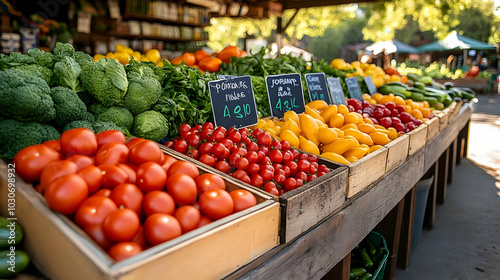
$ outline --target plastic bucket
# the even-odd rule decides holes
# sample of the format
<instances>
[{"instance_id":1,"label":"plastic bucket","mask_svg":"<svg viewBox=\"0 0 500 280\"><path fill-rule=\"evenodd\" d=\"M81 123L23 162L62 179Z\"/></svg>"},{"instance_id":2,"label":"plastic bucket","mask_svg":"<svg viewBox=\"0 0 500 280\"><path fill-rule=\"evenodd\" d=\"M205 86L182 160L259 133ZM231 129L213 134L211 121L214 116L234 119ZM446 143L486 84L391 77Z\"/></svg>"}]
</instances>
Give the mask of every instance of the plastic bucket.
<instances>
[{"instance_id":1,"label":"plastic bucket","mask_svg":"<svg viewBox=\"0 0 500 280\"><path fill-rule=\"evenodd\" d=\"M427 199L429 190L434 180L433 174L430 178L422 179L417 183L415 210L414 225L413 229L412 246L412 251L419 245L422 233L423 225L424 218L425 214Z\"/></svg>"}]
</instances>

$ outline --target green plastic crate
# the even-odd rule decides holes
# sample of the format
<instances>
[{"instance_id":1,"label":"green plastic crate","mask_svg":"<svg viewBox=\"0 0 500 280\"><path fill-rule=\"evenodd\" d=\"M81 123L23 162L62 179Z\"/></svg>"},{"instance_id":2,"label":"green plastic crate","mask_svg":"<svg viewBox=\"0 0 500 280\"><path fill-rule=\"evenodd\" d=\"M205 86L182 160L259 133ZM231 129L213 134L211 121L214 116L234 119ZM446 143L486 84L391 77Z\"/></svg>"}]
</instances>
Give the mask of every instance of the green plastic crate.
<instances>
[{"instance_id":1,"label":"green plastic crate","mask_svg":"<svg viewBox=\"0 0 500 280\"><path fill-rule=\"evenodd\" d=\"M383 236L378 233L374 231L371 231L367 236L374 245L378 247L382 247L384 251L384 253L376 269L372 275L372 279L377 280L382 280L383 278L386 265L389 254L389 251L385 240Z\"/></svg>"}]
</instances>

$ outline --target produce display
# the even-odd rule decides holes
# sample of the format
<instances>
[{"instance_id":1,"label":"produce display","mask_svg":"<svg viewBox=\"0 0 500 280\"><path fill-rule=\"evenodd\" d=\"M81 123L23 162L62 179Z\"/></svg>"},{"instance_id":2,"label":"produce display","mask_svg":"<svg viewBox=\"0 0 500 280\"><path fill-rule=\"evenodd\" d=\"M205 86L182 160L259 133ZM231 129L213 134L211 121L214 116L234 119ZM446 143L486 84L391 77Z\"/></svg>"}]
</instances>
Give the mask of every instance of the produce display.
<instances>
[{"instance_id":1,"label":"produce display","mask_svg":"<svg viewBox=\"0 0 500 280\"><path fill-rule=\"evenodd\" d=\"M383 271L388 253L387 248L385 248L384 242L379 239L384 238L377 233L371 232L365 239L352 250L351 257L350 280L355 280L382 279ZM379 276L375 274L379 272ZM375 242L377 239L379 243Z\"/></svg>"},{"instance_id":2,"label":"produce display","mask_svg":"<svg viewBox=\"0 0 500 280\"><path fill-rule=\"evenodd\" d=\"M110 59L111 58L115 59L124 65L127 65L132 58L138 62L152 62L161 68L163 65L163 61L162 61L160 52L156 49L152 49L143 54L142 55L139 51L135 51L128 47L124 46L120 44L115 45L116 52L109 52L105 55L101 54L97 54L93 56L94 61L98 61L102 58Z\"/></svg>"},{"instance_id":3,"label":"produce display","mask_svg":"<svg viewBox=\"0 0 500 280\"><path fill-rule=\"evenodd\" d=\"M201 174L193 163L178 160L163 153L156 142L139 138L135 138L127 143L124 134L116 130L107 130L95 135L90 129L79 128L65 131L59 139L27 147L16 154L13 161L16 166L16 171L22 179L33 184L36 190L44 196L48 207L60 213L67 215L116 261L123 260L151 247L173 239L214 221L256 205L256 198L249 191L242 189L226 191L225 182L221 177L209 173Z\"/></svg>"},{"instance_id":4,"label":"produce display","mask_svg":"<svg viewBox=\"0 0 500 280\"><path fill-rule=\"evenodd\" d=\"M204 71L215 72L219 71L222 63L229 64L232 57L242 57L248 55L244 50L240 50L237 46L228 46L222 50L218 53L214 53L211 55L202 50L199 50L194 53L185 52L182 56L171 59L170 63L177 65L184 63L185 65L193 67L199 69L203 73Z\"/></svg>"}]
</instances>

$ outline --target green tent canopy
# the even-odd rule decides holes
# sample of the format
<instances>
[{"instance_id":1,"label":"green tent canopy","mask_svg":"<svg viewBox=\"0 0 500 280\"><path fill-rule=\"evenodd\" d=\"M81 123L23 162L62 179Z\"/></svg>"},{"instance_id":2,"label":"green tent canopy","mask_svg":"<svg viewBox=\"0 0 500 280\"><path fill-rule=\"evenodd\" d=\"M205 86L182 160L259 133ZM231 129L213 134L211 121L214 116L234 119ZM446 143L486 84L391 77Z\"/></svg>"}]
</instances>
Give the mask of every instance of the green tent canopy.
<instances>
[{"instance_id":1,"label":"green tent canopy","mask_svg":"<svg viewBox=\"0 0 500 280\"><path fill-rule=\"evenodd\" d=\"M495 46L490 44L479 41L473 39L459 34L455 30L448 35L445 39L424 45L417 48L420 53L426 52L439 51L452 50L456 50L460 49L465 50L471 49L478 50L495 50L496 48Z\"/></svg>"}]
</instances>

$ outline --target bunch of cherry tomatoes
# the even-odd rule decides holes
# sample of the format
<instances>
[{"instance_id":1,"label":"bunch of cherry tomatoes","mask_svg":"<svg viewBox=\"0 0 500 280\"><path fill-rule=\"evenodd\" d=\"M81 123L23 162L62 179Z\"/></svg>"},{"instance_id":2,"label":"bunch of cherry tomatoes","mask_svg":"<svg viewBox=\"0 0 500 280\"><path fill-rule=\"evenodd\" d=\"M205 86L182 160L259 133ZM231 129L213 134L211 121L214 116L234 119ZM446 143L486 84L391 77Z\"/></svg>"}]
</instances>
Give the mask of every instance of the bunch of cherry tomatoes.
<instances>
[{"instance_id":1,"label":"bunch of cherry tomatoes","mask_svg":"<svg viewBox=\"0 0 500 280\"><path fill-rule=\"evenodd\" d=\"M124 134L115 130L104 131L96 135L83 127L63 132L60 139L24 148L14 157L16 172L24 181L34 183L35 189L44 196L47 204L53 210L68 216L116 261L131 257L150 247L163 243L211 222L256 205L256 198L251 192L241 189L226 191L225 181L218 175L206 173L202 175L193 163L178 160L163 153L157 143L137 137L127 143Z\"/></svg>"},{"instance_id":2,"label":"bunch of cherry tomatoes","mask_svg":"<svg viewBox=\"0 0 500 280\"><path fill-rule=\"evenodd\" d=\"M204 124L192 127L188 124L184 124L179 127L179 137L171 141L164 142L166 146L180 153L187 155L255 187L260 188L274 195L281 195L330 172L329 168L325 165L319 164L317 156L303 153L291 148L287 141L274 139L268 134L259 129L251 131L247 128L236 129L232 127L227 130L223 127L214 128L214 124L209 121Z\"/></svg>"}]
</instances>

